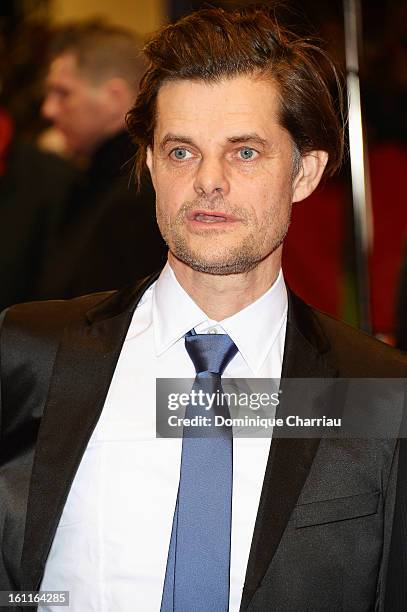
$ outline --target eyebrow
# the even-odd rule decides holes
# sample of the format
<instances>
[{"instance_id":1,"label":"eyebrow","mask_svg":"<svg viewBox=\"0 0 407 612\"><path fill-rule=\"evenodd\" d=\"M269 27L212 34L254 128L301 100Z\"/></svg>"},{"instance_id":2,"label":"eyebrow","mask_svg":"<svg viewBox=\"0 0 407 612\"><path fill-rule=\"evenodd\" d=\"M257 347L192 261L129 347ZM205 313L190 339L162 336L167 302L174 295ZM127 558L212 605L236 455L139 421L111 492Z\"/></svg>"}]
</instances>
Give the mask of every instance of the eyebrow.
<instances>
[{"instance_id":1,"label":"eyebrow","mask_svg":"<svg viewBox=\"0 0 407 612\"><path fill-rule=\"evenodd\" d=\"M248 134L244 134L231 137L227 138L228 142L235 143L244 143L253 142L264 146L268 145L268 141L265 139L260 137L258 134L254 133L246 133Z\"/></svg>"},{"instance_id":2,"label":"eyebrow","mask_svg":"<svg viewBox=\"0 0 407 612\"><path fill-rule=\"evenodd\" d=\"M249 142L253 142L263 146L267 146L269 144L267 140L261 137L255 133L247 133L243 134L234 136L227 138L227 142L231 143L235 143L244 144ZM191 138L182 135L178 135L169 133L163 139L160 144L160 149L164 150L167 144L170 143L187 144L192 146L196 146L194 142Z\"/></svg>"},{"instance_id":3,"label":"eyebrow","mask_svg":"<svg viewBox=\"0 0 407 612\"><path fill-rule=\"evenodd\" d=\"M169 133L163 139L160 144L160 150L164 150L167 144L170 143L189 144L187 145L195 146L195 144L192 139L182 135L177 135Z\"/></svg>"}]
</instances>

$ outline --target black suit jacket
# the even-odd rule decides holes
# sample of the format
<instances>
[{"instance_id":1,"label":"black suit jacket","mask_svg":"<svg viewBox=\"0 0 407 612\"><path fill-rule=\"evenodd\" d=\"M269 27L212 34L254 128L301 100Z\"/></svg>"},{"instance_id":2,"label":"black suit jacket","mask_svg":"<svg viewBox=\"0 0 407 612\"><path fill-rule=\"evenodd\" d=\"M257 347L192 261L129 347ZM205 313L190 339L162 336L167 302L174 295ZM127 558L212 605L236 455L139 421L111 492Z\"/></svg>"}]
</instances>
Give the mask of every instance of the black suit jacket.
<instances>
[{"instance_id":1,"label":"black suit jacket","mask_svg":"<svg viewBox=\"0 0 407 612\"><path fill-rule=\"evenodd\" d=\"M400 442L400 448L398 468L397 491L393 528L387 578L386 601L385 608L387 612L405 612L407 609L407 438L403 437ZM407 420L406 417L402 428L404 437L407 435Z\"/></svg>"},{"instance_id":2,"label":"black suit jacket","mask_svg":"<svg viewBox=\"0 0 407 612\"><path fill-rule=\"evenodd\" d=\"M0 560L0 589L37 589L41 582L48 553L72 482L84 451L101 412L120 351L137 302L151 279L123 291L86 296L69 301L34 303L15 306L3 314L1 338L1 385L0 532L2 536L2 556ZM397 440L273 439L267 465L247 569L241 611L325 612L382 610L394 505L398 447ZM403 356L384 345L310 308L291 293L283 365L283 376L308 378L349 377L405 377L406 362ZM394 415L389 405L389 418L399 421L402 413Z\"/></svg>"}]
</instances>

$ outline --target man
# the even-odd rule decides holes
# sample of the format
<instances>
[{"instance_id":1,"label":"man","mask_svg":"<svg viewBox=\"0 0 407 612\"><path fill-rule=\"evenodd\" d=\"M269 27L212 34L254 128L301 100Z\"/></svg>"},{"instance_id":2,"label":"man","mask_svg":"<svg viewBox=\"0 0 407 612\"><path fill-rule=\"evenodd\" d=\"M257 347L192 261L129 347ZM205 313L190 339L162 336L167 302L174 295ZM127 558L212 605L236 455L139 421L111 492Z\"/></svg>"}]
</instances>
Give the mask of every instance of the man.
<instances>
[{"instance_id":1,"label":"man","mask_svg":"<svg viewBox=\"0 0 407 612\"><path fill-rule=\"evenodd\" d=\"M93 21L65 26L56 33L51 52L51 58L46 84L46 94L42 108L43 114L64 136L68 150L84 160L87 165L85 173L73 188L66 206L60 217L59 229L48 247L49 258L38 287L38 295L42 297L70 297L97 290L112 289L129 283L160 268L165 260L165 248L156 226L153 211L153 191L146 181L138 195L130 175L130 163L136 151L125 130L125 116L136 97L139 79L144 69L136 37L128 30Z\"/></svg>"},{"instance_id":2,"label":"man","mask_svg":"<svg viewBox=\"0 0 407 612\"><path fill-rule=\"evenodd\" d=\"M221 428L214 439L203 436L166 440L155 437L155 378L195 378L201 390L203 378L218 389L222 378L389 378L406 375L406 361L392 349L312 309L287 290L280 269L282 245L288 227L292 202L303 200L315 189L324 171L331 174L340 162L343 140L341 123L321 65L326 56L314 46L283 29L268 10L251 8L239 13L205 8L160 31L145 48L150 63L128 122L138 146L137 172L147 163L156 192L158 225L169 247L168 263L160 274L123 291L86 296L75 300L14 307L2 316L2 411L3 569L2 588L69 590L71 610L279 611L298 612L382 610L395 492L398 447L397 440L299 439L233 438L229 427ZM398 429L402 415L384 401L390 419ZM322 397L310 389L303 401L317 406Z\"/></svg>"}]
</instances>

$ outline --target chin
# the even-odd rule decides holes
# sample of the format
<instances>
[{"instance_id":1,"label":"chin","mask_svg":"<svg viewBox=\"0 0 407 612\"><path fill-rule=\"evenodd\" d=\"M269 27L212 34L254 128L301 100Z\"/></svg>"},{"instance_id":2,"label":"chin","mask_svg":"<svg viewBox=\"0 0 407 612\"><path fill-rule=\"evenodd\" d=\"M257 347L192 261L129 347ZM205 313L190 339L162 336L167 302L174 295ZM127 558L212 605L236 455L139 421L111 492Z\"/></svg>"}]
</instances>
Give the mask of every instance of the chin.
<instances>
[{"instance_id":1,"label":"chin","mask_svg":"<svg viewBox=\"0 0 407 612\"><path fill-rule=\"evenodd\" d=\"M194 270L202 273L214 275L226 275L241 274L249 271L256 267L264 257L249 255L243 252L231 256L230 251L222 256L209 258L201 254L195 253L193 251L176 249L170 249L173 256L180 261L187 265Z\"/></svg>"},{"instance_id":2,"label":"chin","mask_svg":"<svg viewBox=\"0 0 407 612\"><path fill-rule=\"evenodd\" d=\"M194 262L193 264L189 264L191 268L199 272L208 274L212 275L221 276L241 274L248 272L253 269L258 265L258 262L247 262L243 264L242 262L214 263L200 262L202 263Z\"/></svg>"}]
</instances>

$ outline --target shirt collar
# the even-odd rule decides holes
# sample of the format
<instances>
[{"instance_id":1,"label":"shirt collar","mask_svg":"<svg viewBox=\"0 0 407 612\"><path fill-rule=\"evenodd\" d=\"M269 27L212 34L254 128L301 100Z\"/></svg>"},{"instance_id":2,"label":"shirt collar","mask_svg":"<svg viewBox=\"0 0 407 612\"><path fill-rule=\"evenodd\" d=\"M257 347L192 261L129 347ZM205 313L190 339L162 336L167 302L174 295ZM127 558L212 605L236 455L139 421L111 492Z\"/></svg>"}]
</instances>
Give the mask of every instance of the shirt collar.
<instances>
[{"instance_id":1,"label":"shirt collar","mask_svg":"<svg viewBox=\"0 0 407 612\"><path fill-rule=\"evenodd\" d=\"M286 320L287 312L287 292L281 269L278 276L270 289L254 302L239 312L219 322L218 325L232 338L243 358L254 374L258 373L281 329ZM153 296L153 323L156 354L160 355L181 338L190 330L205 323L209 327L215 324L199 307L179 284L169 264L167 263L154 287Z\"/></svg>"},{"instance_id":2,"label":"shirt collar","mask_svg":"<svg viewBox=\"0 0 407 612\"><path fill-rule=\"evenodd\" d=\"M178 282L168 262L167 262L154 287L152 311L155 347L157 356L161 354L193 328L204 322L208 319L207 315L199 308Z\"/></svg>"},{"instance_id":3,"label":"shirt collar","mask_svg":"<svg viewBox=\"0 0 407 612\"><path fill-rule=\"evenodd\" d=\"M275 282L262 296L242 310L220 322L222 327L235 343L245 361L254 374L258 373L287 319L288 301L286 288L281 268Z\"/></svg>"}]
</instances>

